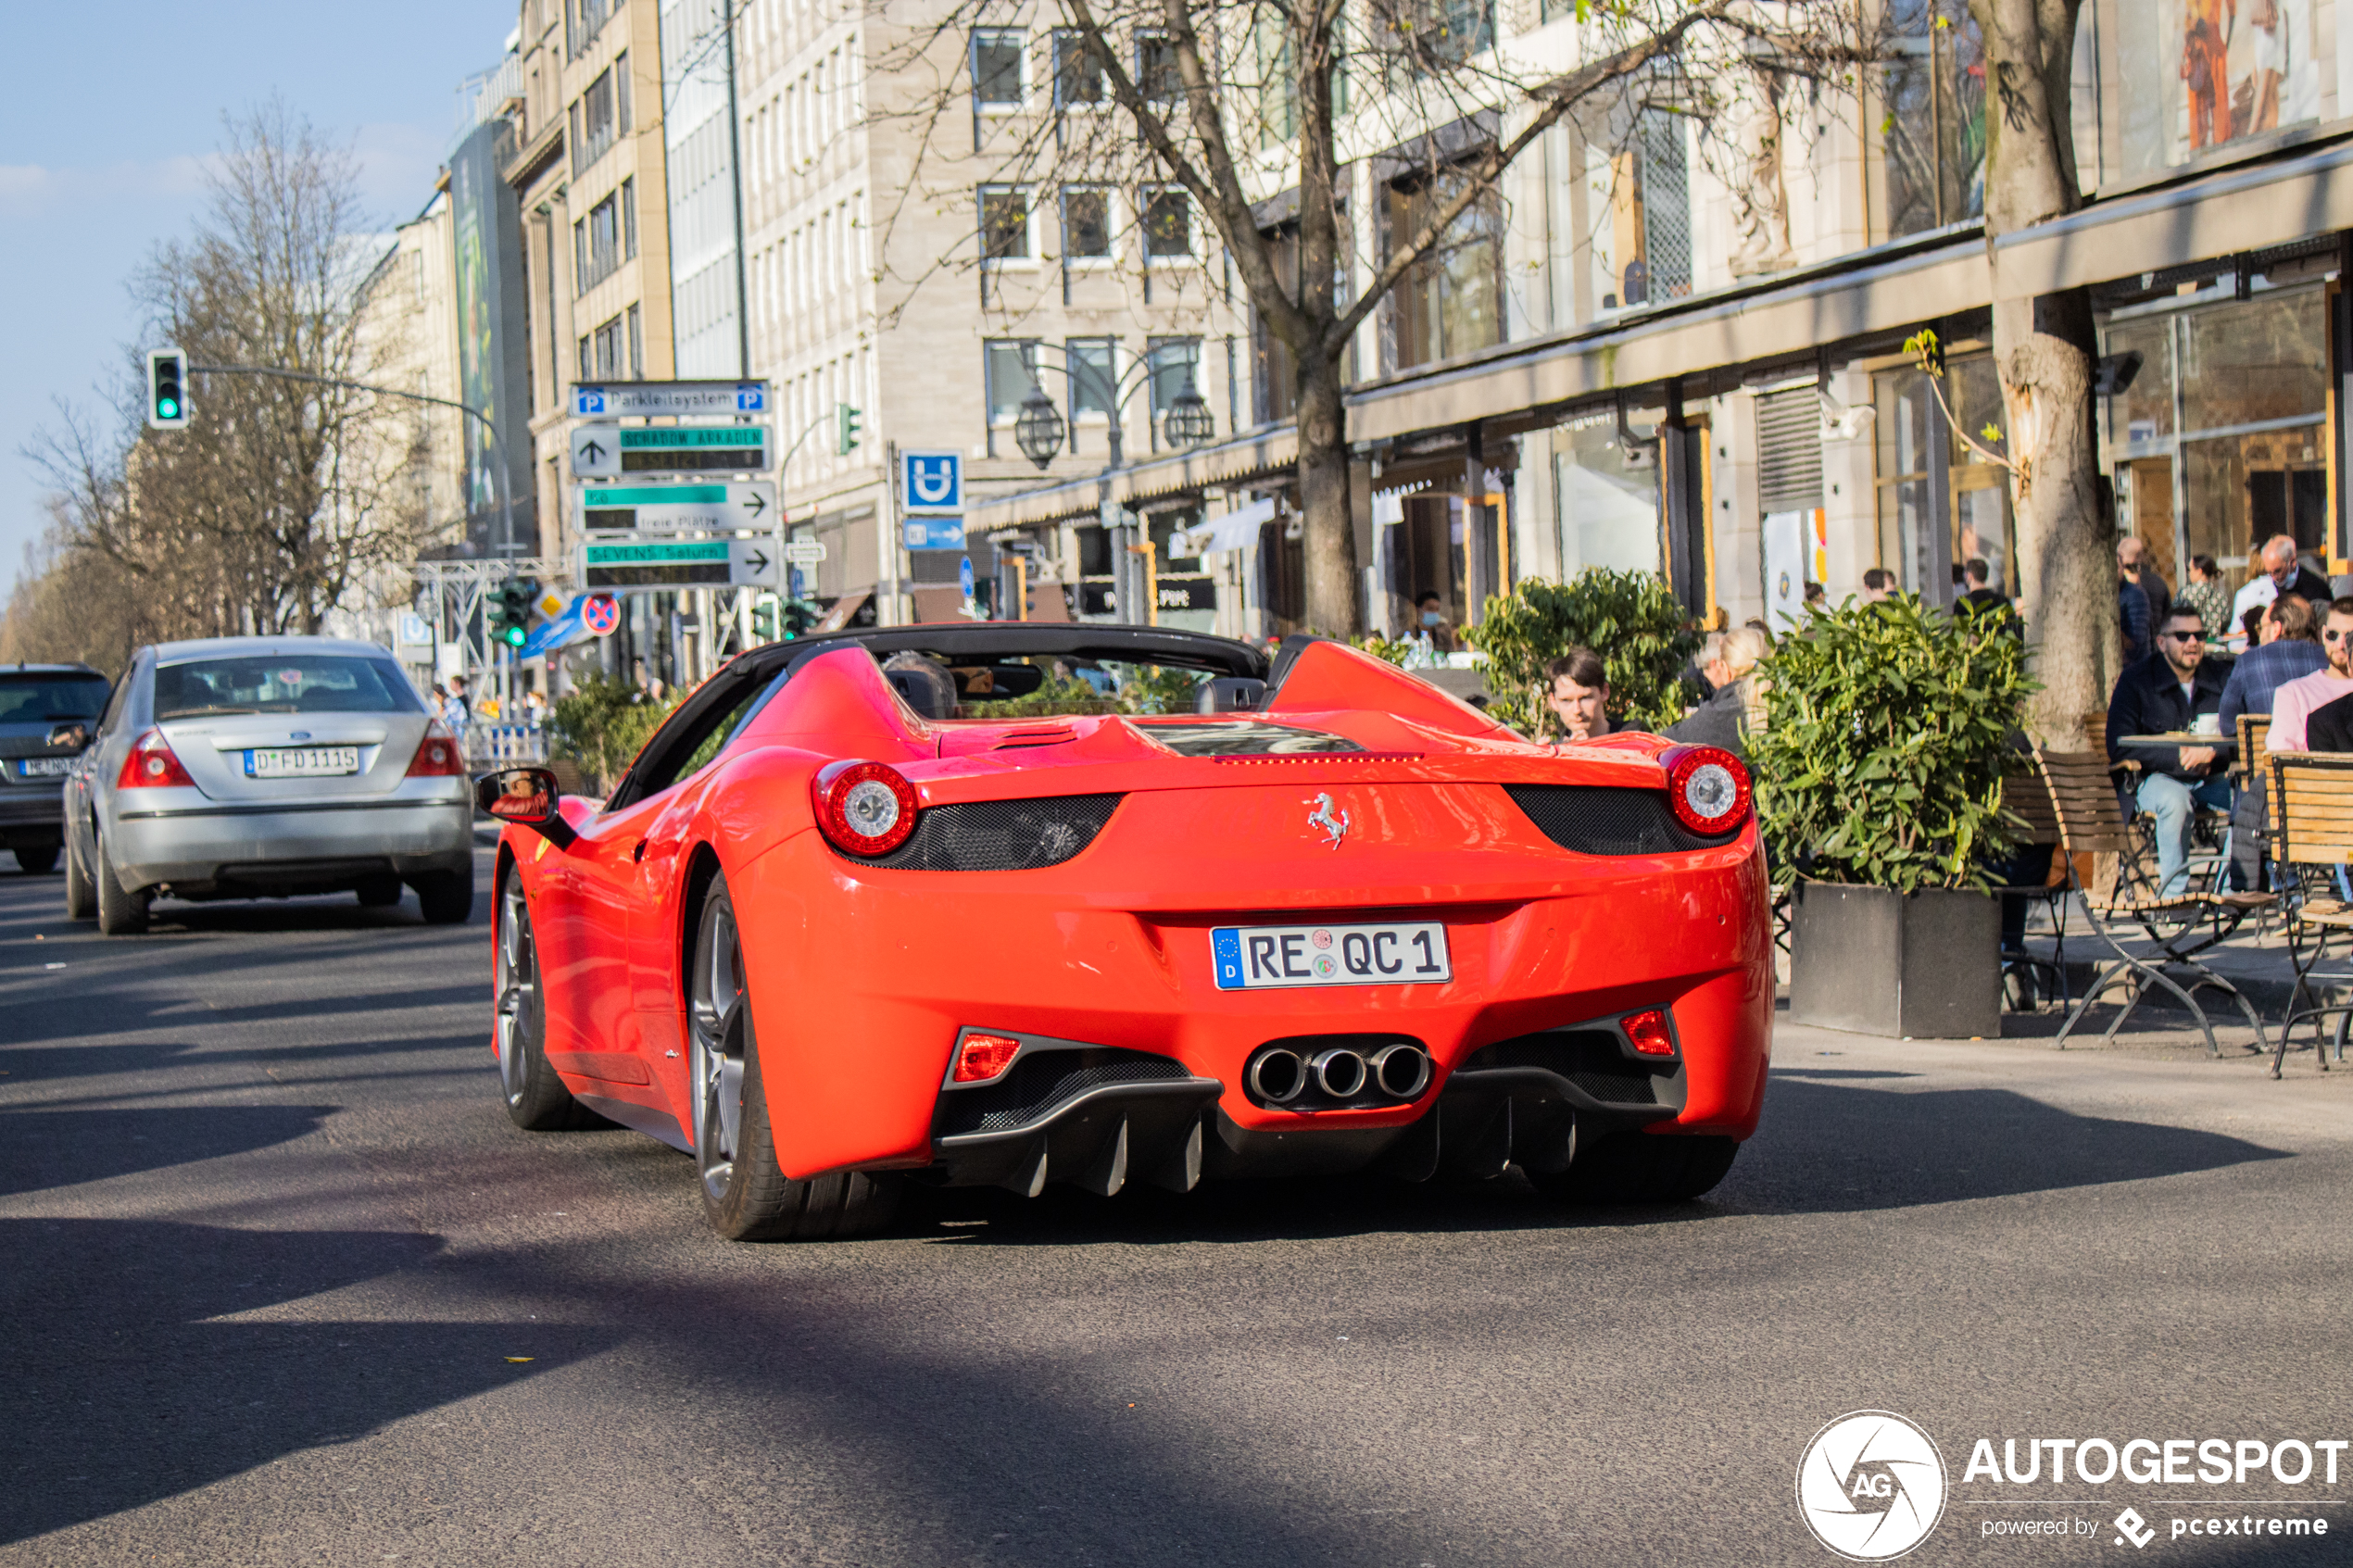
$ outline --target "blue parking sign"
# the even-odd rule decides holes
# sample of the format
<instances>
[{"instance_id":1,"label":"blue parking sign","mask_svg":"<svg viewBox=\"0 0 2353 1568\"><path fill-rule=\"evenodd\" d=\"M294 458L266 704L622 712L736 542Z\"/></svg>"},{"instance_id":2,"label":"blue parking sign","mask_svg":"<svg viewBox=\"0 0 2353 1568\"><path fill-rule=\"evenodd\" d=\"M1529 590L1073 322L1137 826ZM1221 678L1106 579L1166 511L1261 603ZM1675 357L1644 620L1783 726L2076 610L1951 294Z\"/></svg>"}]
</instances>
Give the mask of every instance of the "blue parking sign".
<instances>
[{"instance_id":1,"label":"blue parking sign","mask_svg":"<svg viewBox=\"0 0 2353 1568\"><path fill-rule=\"evenodd\" d=\"M573 412L575 416L588 416L600 415L606 412L607 399L605 390L600 386L574 385L575 402Z\"/></svg>"},{"instance_id":2,"label":"blue parking sign","mask_svg":"<svg viewBox=\"0 0 2353 1568\"><path fill-rule=\"evenodd\" d=\"M908 513L960 513L963 510L962 495L961 451L922 451L909 450L901 452L903 506Z\"/></svg>"}]
</instances>

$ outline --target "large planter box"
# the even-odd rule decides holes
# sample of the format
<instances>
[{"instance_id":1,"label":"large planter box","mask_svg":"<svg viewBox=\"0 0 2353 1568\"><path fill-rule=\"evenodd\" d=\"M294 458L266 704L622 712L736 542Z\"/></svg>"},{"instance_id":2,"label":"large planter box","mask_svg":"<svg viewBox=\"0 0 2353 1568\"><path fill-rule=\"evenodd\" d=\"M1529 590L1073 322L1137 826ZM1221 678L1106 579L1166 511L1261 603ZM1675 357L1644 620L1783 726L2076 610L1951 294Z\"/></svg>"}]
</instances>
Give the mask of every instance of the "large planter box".
<instances>
[{"instance_id":1,"label":"large planter box","mask_svg":"<svg viewBox=\"0 0 2353 1568\"><path fill-rule=\"evenodd\" d=\"M1880 887L1800 881L1793 891L1791 1022L1894 1037L1966 1038L1999 1036L2001 1018L1999 898L1971 892L1938 890L1902 894Z\"/></svg>"}]
</instances>

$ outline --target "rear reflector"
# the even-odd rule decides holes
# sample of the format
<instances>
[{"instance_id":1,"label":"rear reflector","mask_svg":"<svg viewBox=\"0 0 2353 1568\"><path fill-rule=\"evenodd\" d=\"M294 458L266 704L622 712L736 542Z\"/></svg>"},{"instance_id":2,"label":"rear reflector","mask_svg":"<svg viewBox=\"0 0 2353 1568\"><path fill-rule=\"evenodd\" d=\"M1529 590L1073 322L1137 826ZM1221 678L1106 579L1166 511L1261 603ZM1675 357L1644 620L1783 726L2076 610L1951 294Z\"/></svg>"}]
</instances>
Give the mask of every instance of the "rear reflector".
<instances>
[{"instance_id":1,"label":"rear reflector","mask_svg":"<svg viewBox=\"0 0 2353 1568\"><path fill-rule=\"evenodd\" d=\"M951 1077L956 1083L976 1083L997 1078L1009 1068L1020 1049L1019 1040L1008 1036L975 1033L965 1035L959 1046Z\"/></svg>"},{"instance_id":2,"label":"rear reflector","mask_svg":"<svg viewBox=\"0 0 2353 1568\"><path fill-rule=\"evenodd\" d=\"M1652 1009L1630 1015L1623 1019L1623 1029L1637 1053L1647 1056L1672 1057L1676 1052L1664 1010Z\"/></svg>"}]
</instances>

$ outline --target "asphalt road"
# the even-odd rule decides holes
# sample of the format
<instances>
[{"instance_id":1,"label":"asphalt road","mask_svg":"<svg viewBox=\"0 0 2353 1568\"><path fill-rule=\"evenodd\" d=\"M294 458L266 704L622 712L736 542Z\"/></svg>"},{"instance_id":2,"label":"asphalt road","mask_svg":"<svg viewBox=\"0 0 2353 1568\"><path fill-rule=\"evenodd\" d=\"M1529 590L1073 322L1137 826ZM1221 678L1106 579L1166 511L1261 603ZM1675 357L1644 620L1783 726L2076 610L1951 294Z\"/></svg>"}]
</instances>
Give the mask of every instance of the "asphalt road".
<instances>
[{"instance_id":1,"label":"asphalt road","mask_svg":"<svg viewBox=\"0 0 2353 1568\"><path fill-rule=\"evenodd\" d=\"M2277 1085L2246 1063L2005 1043L1910 1044L1782 1030L1764 1129L1712 1198L1659 1213L1555 1211L1512 1177L1471 1190L1300 1184L1121 1196L953 1194L873 1241L735 1247L701 1230L686 1158L625 1131L526 1135L500 1113L487 1049L487 926L445 929L344 900L159 909L152 935L110 941L62 920L60 879L0 876L0 1563L34 1563L1356 1564L1835 1563L1799 1519L1793 1477L1807 1439L1831 1418L1864 1407L1902 1411L1935 1436L1953 1484L1942 1524L1911 1561L2342 1562L2353 1541L2353 1453L2337 1484L2028 1487L1961 1479L1975 1437L2353 1437L2346 1344L2352 1071L2319 1077L2307 1053ZM2331 1520L2327 1538L2170 1539L2170 1517L2249 1509ZM1989 1521L2072 1515L2101 1524L2095 1537L1988 1538ZM2161 1530L2145 1553L2115 1543L2104 1521L2129 1502Z\"/></svg>"}]
</instances>

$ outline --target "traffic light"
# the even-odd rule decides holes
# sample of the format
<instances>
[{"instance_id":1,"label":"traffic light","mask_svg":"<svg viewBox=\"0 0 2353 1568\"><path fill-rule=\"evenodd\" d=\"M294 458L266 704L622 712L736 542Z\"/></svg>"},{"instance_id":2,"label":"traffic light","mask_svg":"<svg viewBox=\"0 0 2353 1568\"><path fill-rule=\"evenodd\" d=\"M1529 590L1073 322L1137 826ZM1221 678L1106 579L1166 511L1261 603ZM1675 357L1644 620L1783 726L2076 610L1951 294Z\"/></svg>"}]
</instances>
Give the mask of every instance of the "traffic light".
<instances>
[{"instance_id":1,"label":"traffic light","mask_svg":"<svg viewBox=\"0 0 2353 1568\"><path fill-rule=\"evenodd\" d=\"M777 640L778 603L769 597L754 602L751 614L752 630L755 638L761 644Z\"/></svg>"},{"instance_id":2,"label":"traffic light","mask_svg":"<svg viewBox=\"0 0 2353 1568\"><path fill-rule=\"evenodd\" d=\"M176 348L151 350L147 356L149 395L147 424L156 430L186 428L190 421L187 394L187 355Z\"/></svg>"},{"instance_id":3,"label":"traffic light","mask_svg":"<svg viewBox=\"0 0 2353 1568\"><path fill-rule=\"evenodd\" d=\"M823 618L823 608L812 602L795 598L783 601L783 638L787 641L809 633Z\"/></svg>"},{"instance_id":4,"label":"traffic light","mask_svg":"<svg viewBox=\"0 0 2353 1568\"><path fill-rule=\"evenodd\" d=\"M837 455L848 455L860 445L862 410L846 404L837 404Z\"/></svg>"},{"instance_id":5,"label":"traffic light","mask_svg":"<svg viewBox=\"0 0 2353 1568\"><path fill-rule=\"evenodd\" d=\"M529 580L510 579L502 585L500 590L503 627L498 635L509 646L520 648L528 641L533 601L536 596L536 584Z\"/></svg>"}]
</instances>

